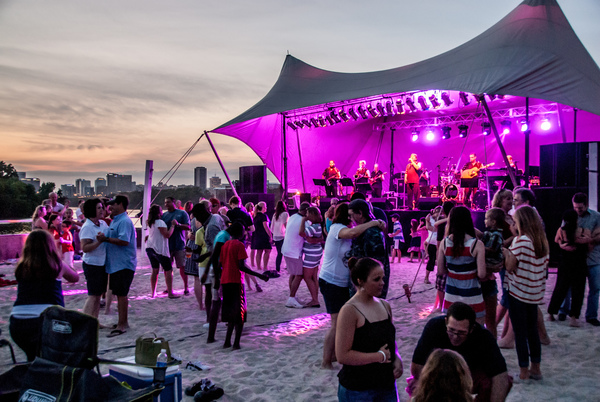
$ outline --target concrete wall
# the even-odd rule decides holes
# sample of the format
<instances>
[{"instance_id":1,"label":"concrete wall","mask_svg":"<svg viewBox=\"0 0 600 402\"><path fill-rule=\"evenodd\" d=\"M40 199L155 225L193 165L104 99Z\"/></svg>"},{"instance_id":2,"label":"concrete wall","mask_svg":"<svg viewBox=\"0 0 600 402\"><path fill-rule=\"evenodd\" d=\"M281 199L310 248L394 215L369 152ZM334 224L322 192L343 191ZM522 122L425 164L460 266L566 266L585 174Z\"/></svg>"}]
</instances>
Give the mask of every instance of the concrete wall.
<instances>
[{"instance_id":1,"label":"concrete wall","mask_svg":"<svg viewBox=\"0 0 600 402\"><path fill-rule=\"evenodd\" d=\"M25 241L27 237L27 234L13 234L11 235L0 235L0 261L17 258L21 256L21 254Z\"/></svg>"}]
</instances>

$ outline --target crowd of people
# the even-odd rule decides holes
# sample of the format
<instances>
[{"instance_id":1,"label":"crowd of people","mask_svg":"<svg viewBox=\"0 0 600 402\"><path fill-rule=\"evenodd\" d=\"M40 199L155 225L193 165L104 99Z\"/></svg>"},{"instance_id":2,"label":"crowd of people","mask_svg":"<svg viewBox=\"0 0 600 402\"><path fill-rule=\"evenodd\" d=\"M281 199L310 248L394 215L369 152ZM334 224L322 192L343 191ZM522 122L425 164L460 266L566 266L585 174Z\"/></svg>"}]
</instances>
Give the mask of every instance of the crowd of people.
<instances>
[{"instance_id":1,"label":"crowd of people","mask_svg":"<svg viewBox=\"0 0 600 402\"><path fill-rule=\"evenodd\" d=\"M184 285L183 295L189 294L188 276L193 276L193 290L200 310L206 310L207 343L214 342L219 318L228 325L223 347L239 349L243 326L247 318L246 291L263 292L259 282L279 277L284 264L289 274L289 295L282 305L291 308L320 307L319 291L332 322L324 338L322 368L331 369L335 360L341 364L338 394L339 400L397 400L396 379L403 375L403 363L397 349L391 307L386 301L391 272L389 263L400 262L405 242L399 215L392 215L390 228L385 212L372 206L361 193L354 193L351 200L332 199L332 206L323 214L316 206L304 201L291 216L282 200L277 203L271 216L264 202L243 204L236 195L224 206L214 198L184 205L168 196L163 205L151 205L147 219L146 253L152 268L149 293L156 298L160 268L164 274L167 298L181 297L173 287L173 268L177 266ZM500 347L516 347L520 381L542 379L541 362L542 344L549 344L542 313L550 247L532 190L521 188L498 191L485 215L485 231L476 230L470 210L449 200L418 221L411 222L409 254L426 263L424 282L430 284L436 264L434 309L445 314L428 321L412 357L408 390L416 401L438 400L438 395L455 395L452 400L494 400L504 400L512 384ZM32 341L39 332L39 315L47 305L63 304L60 278L73 282L79 278L73 268L73 259L80 251L89 294L82 311L98 318L103 295L117 297L118 319L108 337L119 336L128 330L128 292L137 267L135 227L127 214L128 198L120 195L110 200L91 199L80 204L76 212L58 202L55 193L33 213L31 233L17 268L18 292L10 323L11 336L32 359ZM570 319L570 325L578 328L587 276L590 284L585 321L594 326L600 326L597 315L600 286L600 213L589 209L586 194L578 193L572 198L573 210L566 211L554 240L563 252L556 283L548 310L549 321ZM296 297L303 280L312 299L303 302ZM276 249L275 270L267 270L273 244ZM496 329L502 318L506 320L498 341Z\"/></svg>"}]
</instances>

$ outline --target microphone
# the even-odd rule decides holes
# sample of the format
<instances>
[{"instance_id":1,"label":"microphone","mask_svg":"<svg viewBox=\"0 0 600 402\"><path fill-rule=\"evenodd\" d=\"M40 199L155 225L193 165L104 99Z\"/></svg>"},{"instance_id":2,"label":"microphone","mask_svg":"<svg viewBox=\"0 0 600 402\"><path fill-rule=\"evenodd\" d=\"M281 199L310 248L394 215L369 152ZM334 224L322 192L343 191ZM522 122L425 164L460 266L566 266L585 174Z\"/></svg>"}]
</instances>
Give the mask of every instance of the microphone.
<instances>
[{"instance_id":1,"label":"microphone","mask_svg":"<svg viewBox=\"0 0 600 402\"><path fill-rule=\"evenodd\" d=\"M411 295L411 291L408 284L403 284L403 287L404 291L409 303L411 303L411 298L410 300Z\"/></svg>"}]
</instances>

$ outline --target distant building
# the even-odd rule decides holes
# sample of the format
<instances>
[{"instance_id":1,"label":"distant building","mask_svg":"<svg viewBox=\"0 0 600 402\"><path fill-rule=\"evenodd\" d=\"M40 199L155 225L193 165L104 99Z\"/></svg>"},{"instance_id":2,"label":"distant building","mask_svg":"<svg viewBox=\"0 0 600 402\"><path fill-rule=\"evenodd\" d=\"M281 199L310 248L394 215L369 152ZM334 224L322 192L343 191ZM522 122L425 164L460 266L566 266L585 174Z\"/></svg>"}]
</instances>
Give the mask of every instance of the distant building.
<instances>
[{"instance_id":1,"label":"distant building","mask_svg":"<svg viewBox=\"0 0 600 402\"><path fill-rule=\"evenodd\" d=\"M221 184L221 178L218 177L218 176L214 176L210 178L210 188L213 189L219 187Z\"/></svg>"},{"instance_id":2,"label":"distant building","mask_svg":"<svg viewBox=\"0 0 600 402\"><path fill-rule=\"evenodd\" d=\"M97 178L94 183L95 194L98 195L102 195L106 194L107 187L107 183L105 178Z\"/></svg>"},{"instance_id":3,"label":"distant building","mask_svg":"<svg viewBox=\"0 0 600 402\"><path fill-rule=\"evenodd\" d=\"M128 192L136 190L132 181L132 175L124 175L112 173L108 173L106 177L107 187L107 194L113 194L123 192Z\"/></svg>"},{"instance_id":4,"label":"distant building","mask_svg":"<svg viewBox=\"0 0 600 402\"><path fill-rule=\"evenodd\" d=\"M75 196L76 192L76 188L74 185L70 184L62 184L61 187L62 197L71 198Z\"/></svg>"},{"instance_id":5,"label":"distant building","mask_svg":"<svg viewBox=\"0 0 600 402\"><path fill-rule=\"evenodd\" d=\"M24 177L26 178L21 178L20 181L30 185L34 186L36 192L38 192L40 188L40 179L38 178L28 178Z\"/></svg>"},{"instance_id":6,"label":"distant building","mask_svg":"<svg viewBox=\"0 0 600 402\"><path fill-rule=\"evenodd\" d=\"M207 171L206 167L196 167L194 170L194 186L199 188L202 190L206 190L207 186Z\"/></svg>"},{"instance_id":7,"label":"distant building","mask_svg":"<svg viewBox=\"0 0 600 402\"><path fill-rule=\"evenodd\" d=\"M91 188L91 182L90 180L82 179L78 179L75 181L76 193L81 196L86 196L88 192L87 188Z\"/></svg>"},{"instance_id":8,"label":"distant building","mask_svg":"<svg viewBox=\"0 0 600 402\"><path fill-rule=\"evenodd\" d=\"M20 181L21 179L21 181L26 178L26 172L22 172L18 171L17 174Z\"/></svg>"}]
</instances>

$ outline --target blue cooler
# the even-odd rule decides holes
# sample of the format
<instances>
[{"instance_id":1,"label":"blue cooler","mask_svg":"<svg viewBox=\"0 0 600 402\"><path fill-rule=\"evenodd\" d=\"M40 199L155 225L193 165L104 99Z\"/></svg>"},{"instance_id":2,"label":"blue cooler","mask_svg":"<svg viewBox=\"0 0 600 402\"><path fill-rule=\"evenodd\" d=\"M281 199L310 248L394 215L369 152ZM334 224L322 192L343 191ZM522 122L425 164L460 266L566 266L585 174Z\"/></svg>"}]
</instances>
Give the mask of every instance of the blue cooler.
<instances>
[{"instance_id":1,"label":"blue cooler","mask_svg":"<svg viewBox=\"0 0 600 402\"><path fill-rule=\"evenodd\" d=\"M109 374L121 381L125 381L135 390L144 388L152 385L154 374L152 369L140 366L118 365L109 365ZM155 402L178 402L182 400L182 375L177 364L167 368L165 376L164 388L158 397L153 398ZM131 356L120 360L127 362L135 362L135 357Z\"/></svg>"}]
</instances>

